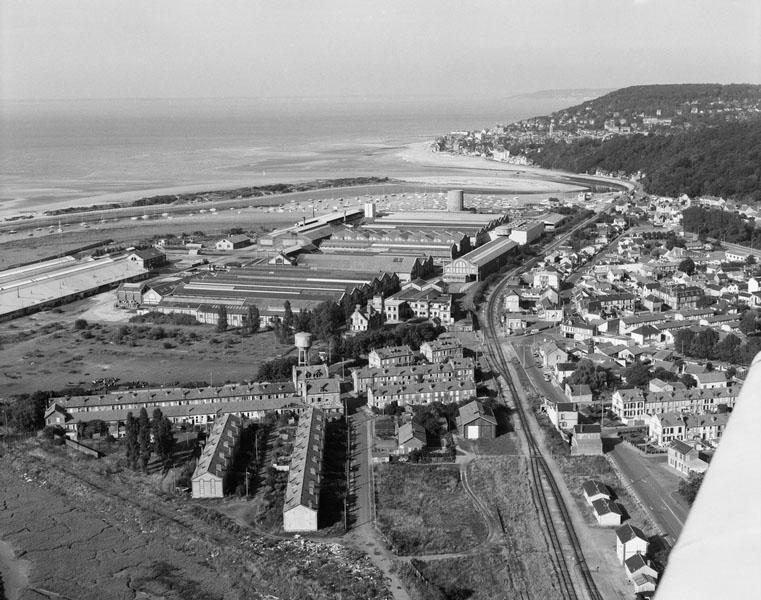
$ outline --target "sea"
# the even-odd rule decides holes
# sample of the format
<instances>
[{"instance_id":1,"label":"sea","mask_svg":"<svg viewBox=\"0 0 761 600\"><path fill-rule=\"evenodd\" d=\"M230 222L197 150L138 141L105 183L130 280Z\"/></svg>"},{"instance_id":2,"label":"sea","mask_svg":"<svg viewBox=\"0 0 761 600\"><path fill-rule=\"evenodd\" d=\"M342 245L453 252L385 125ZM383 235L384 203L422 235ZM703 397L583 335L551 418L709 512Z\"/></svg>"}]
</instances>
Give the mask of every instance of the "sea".
<instances>
[{"instance_id":1,"label":"sea","mask_svg":"<svg viewBox=\"0 0 761 600\"><path fill-rule=\"evenodd\" d=\"M503 99L416 97L373 98L362 97L322 98L156 99L5 101L0 104L0 207L33 210L36 205L76 200L102 200L123 192L148 191L204 185L214 189L331 177L419 175L421 167L402 162L396 152L411 143L427 141L450 131L480 129L550 112L567 105L567 98L560 94L546 97L519 96Z\"/></svg>"}]
</instances>

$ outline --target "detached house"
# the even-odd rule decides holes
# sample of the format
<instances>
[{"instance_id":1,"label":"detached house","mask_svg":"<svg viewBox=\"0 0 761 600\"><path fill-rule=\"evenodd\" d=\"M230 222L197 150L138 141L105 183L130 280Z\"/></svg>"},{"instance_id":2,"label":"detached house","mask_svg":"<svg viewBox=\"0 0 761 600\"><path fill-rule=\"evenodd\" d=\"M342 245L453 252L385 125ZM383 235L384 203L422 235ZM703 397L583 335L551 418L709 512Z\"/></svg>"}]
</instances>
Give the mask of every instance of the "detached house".
<instances>
[{"instance_id":1,"label":"detached house","mask_svg":"<svg viewBox=\"0 0 761 600\"><path fill-rule=\"evenodd\" d=\"M692 473L704 473L708 467L708 463L699 458L699 454L698 449L687 443L679 440L673 440L668 448L668 465L684 475L689 475Z\"/></svg>"},{"instance_id":2,"label":"detached house","mask_svg":"<svg viewBox=\"0 0 761 600\"><path fill-rule=\"evenodd\" d=\"M582 485L582 489L585 499L590 506L597 500L604 499L610 500L611 496L610 492L607 486L601 482L596 480L587 480Z\"/></svg>"}]
</instances>

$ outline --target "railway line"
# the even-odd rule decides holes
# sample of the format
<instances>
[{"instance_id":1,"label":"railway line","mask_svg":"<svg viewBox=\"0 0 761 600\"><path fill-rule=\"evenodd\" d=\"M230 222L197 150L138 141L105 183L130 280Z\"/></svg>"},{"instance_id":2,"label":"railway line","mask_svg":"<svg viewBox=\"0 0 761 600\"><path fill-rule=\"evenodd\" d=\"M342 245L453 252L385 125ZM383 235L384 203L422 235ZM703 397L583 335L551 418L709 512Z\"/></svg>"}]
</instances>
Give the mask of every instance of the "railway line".
<instances>
[{"instance_id":1,"label":"railway line","mask_svg":"<svg viewBox=\"0 0 761 600\"><path fill-rule=\"evenodd\" d=\"M536 258L525 263L507 275L490 293L484 313L483 334L485 345L495 368L502 375L507 389L502 389L503 394L508 393L514 400L515 408L529 452L530 471L538 505L544 521L552 552L553 563L564 597L570 600L603 600L586 561L580 542L556 480L531 429L529 410L522 401L511 378L507 359L498 339L497 322L497 303L509 278L533 266L540 260ZM548 246L547 251L562 243L575 231L597 218L596 216L581 223ZM570 556L566 554L567 548L571 550Z\"/></svg>"}]
</instances>

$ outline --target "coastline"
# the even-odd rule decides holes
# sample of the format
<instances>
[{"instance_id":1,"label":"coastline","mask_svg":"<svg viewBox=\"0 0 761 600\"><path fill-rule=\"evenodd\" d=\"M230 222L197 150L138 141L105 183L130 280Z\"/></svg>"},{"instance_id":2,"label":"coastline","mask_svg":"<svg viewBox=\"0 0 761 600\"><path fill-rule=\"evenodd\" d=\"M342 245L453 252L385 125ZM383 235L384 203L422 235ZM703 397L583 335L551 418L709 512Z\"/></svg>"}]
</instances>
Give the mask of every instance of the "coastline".
<instances>
[{"instance_id":1,"label":"coastline","mask_svg":"<svg viewBox=\"0 0 761 600\"><path fill-rule=\"evenodd\" d=\"M29 579L32 567L32 562L18 557L12 545L8 541L0 540L0 592L4 593L4 597L8 600L18 600L29 585Z\"/></svg>"},{"instance_id":2,"label":"coastline","mask_svg":"<svg viewBox=\"0 0 761 600\"><path fill-rule=\"evenodd\" d=\"M386 176L411 183L478 188L517 194L531 193L573 192L583 188L577 183L558 181L569 174L533 167L509 164L473 157L430 152L430 141L409 143L400 150L398 146L376 156L375 176ZM35 201L25 206L23 199L8 200L0 204L0 219L11 216L26 215L39 218L46 210L109 204L126 205L140 198L163 195L224 191L241 187L256 186L274 183L297 183L317 179L341 178L347 175L341 168L326 166L326 171L306 173L293 168L283 173L266 177L234 178L198 183L160 187L139 188L127 191L99 193L74 197L67 196Z\"/></svg>"}]
</instances>

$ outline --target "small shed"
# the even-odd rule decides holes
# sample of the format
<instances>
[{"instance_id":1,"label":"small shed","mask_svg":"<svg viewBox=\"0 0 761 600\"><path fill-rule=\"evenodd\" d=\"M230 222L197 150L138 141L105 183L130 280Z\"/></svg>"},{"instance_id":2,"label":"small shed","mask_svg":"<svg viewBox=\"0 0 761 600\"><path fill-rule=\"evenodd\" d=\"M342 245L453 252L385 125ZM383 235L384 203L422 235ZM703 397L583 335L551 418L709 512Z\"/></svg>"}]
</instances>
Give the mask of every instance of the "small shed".
<instances>
[{"instance_id":1,"label":"small shed","mask_svg":"<svg viewBox=\"0 0 761 600\"><path fill-rule=\"evenodd\" d=\"M459 408L459 412L457 420L458 429L465 439L492 439L496 437L496 433L497 421L490 407L486 406L478 401L473 401Z\"/></svg>"},{"instance_id":2,"label":"small shed","mask_svg":"<svg viewBox=\"0 0 761 600\"><path fill-rule=\"evenodd\" d=\"M623 513L620 507L612 500L603 498L593 501L592 504L593 509L598 524L602 526L620 526L623 519Z\"/></svg>"},{"instance_id":3,"label":"small shed","mask_svg":"<svg viewBox=\"0 0 761 600\"><path fill-rule=\"evenodd\" d=\"M591 506L595 500L604 499L610 500L611 496L610 492L606 485L599 481L595 480L587 480L582 485L583 494L588 504Z\"/></svg>"},{"instance_id":4,"label":"small shed","mask_svg":"<svg viewBox=\"0 0 761 600\"><path fill-rule=\"evenodd\" d=\"M616 550L618 559L621 564L636 554L646 555L649 547L649 543L645 535L639 528L627 523L616 530Z\"/></svg>"}]
</instances>

